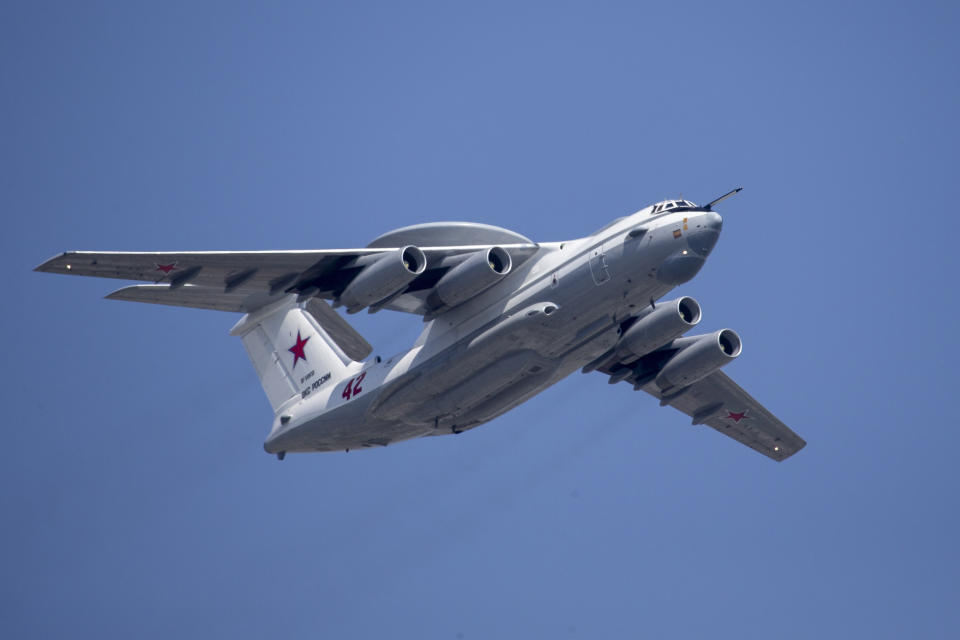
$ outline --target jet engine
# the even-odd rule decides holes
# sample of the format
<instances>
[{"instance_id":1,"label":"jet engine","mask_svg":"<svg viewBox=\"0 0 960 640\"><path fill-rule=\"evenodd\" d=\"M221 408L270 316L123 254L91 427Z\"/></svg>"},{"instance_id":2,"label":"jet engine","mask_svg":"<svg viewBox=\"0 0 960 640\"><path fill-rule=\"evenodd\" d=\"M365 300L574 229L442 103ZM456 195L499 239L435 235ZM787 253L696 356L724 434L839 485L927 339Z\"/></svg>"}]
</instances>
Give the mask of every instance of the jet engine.
<instances>
[{"instance_id":1,"label":"jet engine","mask_svg":"<svg viewBox=\"0 0 960 640\"><path fill-rule=\"evenodd\" d=\"M677 339L672 347L681 347L679 351L664 364L655 378L656 384L663 390L686 387L708 376L735 359L741 353L742 343L737 333L730 329L724 329L714 333Z\"/></svg>"},{"instance_id":2,"label":"jet engine","mask_svg":"<svg viewBox=\"0 0 960 640\"><path fill-rule=\"evenodd\" d=\"M355 313L400 291L425 270L427 262L425 254L417 247L410 245L380 256L373 262L364 268L343 291L338 300L347 307L348 313Z\"/></svg>"},{"instance_id":3,"label":"jet engine","mask_svg":"<svg viewBox=\"0 0 960 640\"><path fill-rule=\"evenodd\" d=\"M616 346L617 355L622 359L639 358L659 348L688 331L701 320L701 308L697 301L690 297L682 297L666 302L659 303L656 308L640 318L623 333Z\"/></svg>"},{"instance_id":4,"label":"jet engine","mask_svg":"<svg viewBox=\"0 0 960 640\"><path fill-rule=\"evenodd\" d=\"M428 304L433 308L457 306L480 293L499 281L509 273L512 267L512 262L509 253L501 247L495 246L488 249L475 252L462 262L454 267L441 278L428 298Z\"/></svg>"}]
</instances>

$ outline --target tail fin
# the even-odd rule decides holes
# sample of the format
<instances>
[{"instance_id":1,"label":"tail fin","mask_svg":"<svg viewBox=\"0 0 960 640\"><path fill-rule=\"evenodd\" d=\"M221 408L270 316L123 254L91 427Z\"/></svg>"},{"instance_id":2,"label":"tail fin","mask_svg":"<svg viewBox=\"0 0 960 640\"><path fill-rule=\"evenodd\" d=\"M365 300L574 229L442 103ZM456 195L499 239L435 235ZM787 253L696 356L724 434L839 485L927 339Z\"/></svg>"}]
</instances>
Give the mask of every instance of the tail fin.
<instances>
[{"instance_id":1,"label":"tail fin","mask_svg":"<svg viewBox=\"0 0 960 640\"><path fill-rule=\"evenodd\" d=\"M369 344L323 301L310 300L304 308L292 297L245 315L229 333L240 336L274 412L279 412L288 402L300 398L303 389L324 376L336 380L343 376L356 357L363 358L370 353ZM339 345L344 344L350 355Z\"/></svg>"}]
</instances>

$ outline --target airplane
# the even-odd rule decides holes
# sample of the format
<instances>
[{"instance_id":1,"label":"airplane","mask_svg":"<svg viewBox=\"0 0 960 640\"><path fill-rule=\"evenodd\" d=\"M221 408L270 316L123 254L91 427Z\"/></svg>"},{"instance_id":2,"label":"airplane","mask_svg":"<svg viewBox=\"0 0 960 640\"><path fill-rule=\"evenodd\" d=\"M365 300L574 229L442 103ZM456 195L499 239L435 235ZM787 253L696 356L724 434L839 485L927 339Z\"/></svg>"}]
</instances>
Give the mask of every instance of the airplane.
<instances>
[{"instance_id":1,"label":"airplane","mask_svg":"<svg viewBox=\"0 0 960 640\"><path fill-rule=\"evenodd\" d=\"M378 236L364 248L340 250L171 252L65 252L37 266L36 271L150 282L123 287L105 297L112 299L244 313L229 333L241 338L275 415L263 449L282 460L288 452L346 451L381 446L424 436L462 433L494 419L578 370L606 375L611 384L625 382L689 416L693 425L705 425L779 462L803 448L807 443L720 370L742 353L742 342L735 330L723 329L700 335L684 335L702 319L700 303L687 295L660 302L672 289L692 279L704 264L721 234L722 218L712 207L742 189L737 188L701 207L683 198L661 201L613 221L588 237L540 244L505 228L470 222L436 222L403 227ZM423 316L423 331L411 349L388 358L369 357L374 348L335 310L342 307L348 314L394 310Z\"/></svg>"}]
</instances>

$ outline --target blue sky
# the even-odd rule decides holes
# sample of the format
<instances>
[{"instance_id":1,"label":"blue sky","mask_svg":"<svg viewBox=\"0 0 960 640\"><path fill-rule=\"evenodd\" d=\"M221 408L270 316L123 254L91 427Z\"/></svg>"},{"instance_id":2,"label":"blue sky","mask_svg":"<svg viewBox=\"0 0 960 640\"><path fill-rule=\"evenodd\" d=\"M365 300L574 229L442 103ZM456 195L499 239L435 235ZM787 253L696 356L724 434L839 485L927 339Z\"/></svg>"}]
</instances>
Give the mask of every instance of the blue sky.
<instances>
[{"instance_id":1,"label":"blue sky","mask_svg":"<svg viewBox=\"0 0 960 640\"><path fill-rule=\"evenodd\" d=\"M185 3L29 3L0 7L0 195L5 223L1 241L7 267L1 393L7 416L0 468L1 548L0 632L5 637L547 637L951 637L960 623L960 564L956 469L957 253L954 243L958 137L957 3ZM575 238L656 200L681 195L702 203L742 183L745 192L723 205L724 234L700 276L678 290L704 305L703 330L735 327L746 346L728 372L810 443L802 453L779 465L601 376L577 374L502 418L461 436L413 441L375 451L290 456L281 464L261 450L271 412L238 340L227 335L235 315L100 300L121 283L32 273L33 266L63 250L355 248L388 229L429 220L469 220L503 225L542 242ZM406 349L421 327L418 317L383 313L350 318L382 355Z\"/></svg>"}]
</instances>

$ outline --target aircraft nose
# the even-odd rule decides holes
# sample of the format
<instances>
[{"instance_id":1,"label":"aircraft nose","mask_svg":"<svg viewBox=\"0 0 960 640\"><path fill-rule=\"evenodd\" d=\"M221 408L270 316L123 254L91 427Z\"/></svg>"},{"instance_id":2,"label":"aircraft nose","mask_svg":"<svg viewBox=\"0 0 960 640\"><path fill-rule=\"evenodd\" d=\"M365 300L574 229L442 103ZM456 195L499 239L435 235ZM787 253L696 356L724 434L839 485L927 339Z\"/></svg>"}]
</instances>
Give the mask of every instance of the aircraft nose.
<instances>
[{"instance_id":1,"label":"aircraft nose","mask_svg":"<svg viewBox=\"0 0 960 640\"><path fill-rule=\"evenodd\" d=\"M723 218L715 212L710 211L703 214L704 218L704 225L708 228L714 230L718 233L722 230Z\"/></svg>"},{"instance_id":2,"label":"aircraft nose","mask_svg":"<svg viewBox=\"0 0 960 640\"><path fill-rule=\"evenodd\" d=\"M699 255L706 257L712 250L719 238L720 233L722 229L722 217L715 212L709 211L700 215L690 230L687 235L688 244L693 251Z\"/></svg>"}]
</instances>

